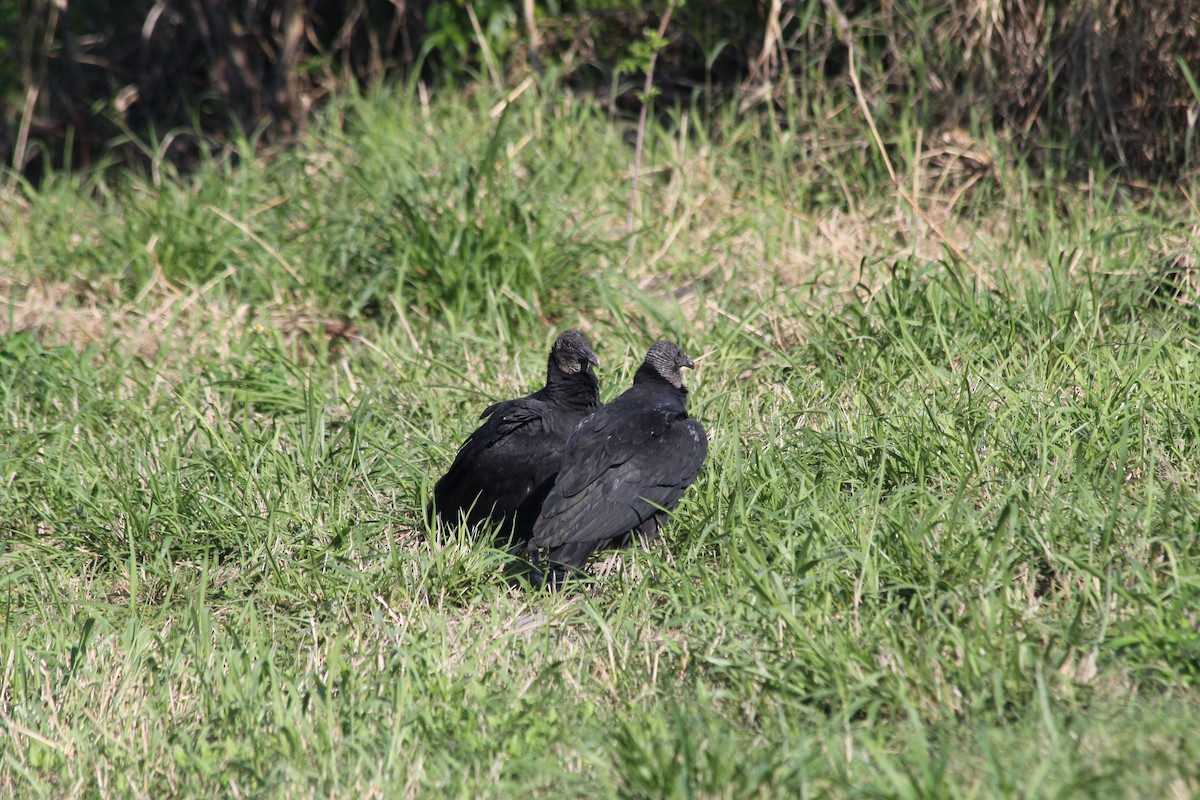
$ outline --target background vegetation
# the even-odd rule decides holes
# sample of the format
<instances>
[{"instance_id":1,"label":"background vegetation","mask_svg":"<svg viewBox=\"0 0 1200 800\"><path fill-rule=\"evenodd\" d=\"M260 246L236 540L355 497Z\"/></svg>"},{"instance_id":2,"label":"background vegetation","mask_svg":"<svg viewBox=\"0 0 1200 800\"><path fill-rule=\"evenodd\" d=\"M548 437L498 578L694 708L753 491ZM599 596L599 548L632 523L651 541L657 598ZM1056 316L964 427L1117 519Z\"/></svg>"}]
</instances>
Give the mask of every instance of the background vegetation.
<instances>
[{"instance_id":1,"label":"background vegetation","mask_svg":"<svg viewBox=\"0 0 1200 800\"><path fill-rule=\"evenodd\" d=\"M626 7L541 9L538 28L545 72L516 77L522 38L490 33L503 8L473 7L498 69L496 87L469 18L456 73L414 65L407 81L350 86L305 110L303 129L186 126L203 145L174 160L165 132L106 139L89 167L10 176L0 199L0 796L671 797L1188 797L1200 794L1200 523L1195 180L1183 159L1158 183L1093 140L1048 122L1068 101L1042 104L1027 143L981 100L961 128L941 126L931 78L902 89L907 62L869 59L891 47L884 27L862 34L872 8L845 10L861 40L826 31L829 65L801 80L818 51L756 73L683 57L700 35L669 30L639 154L633 110L645 76L593 79L554 24L574 12L598 25L658 23ZM430 542L420 508L482 407L538 385L552 338L567 325L584 329L601 359L603 398L619 393L654 338L674 337L698 360L690 402L711 435L710 459L656 547L598 562L592 590L551 597L507 585L501 556L453 535ZM775 14L783 31L823 31L830 7L781 6L741 17L749 31ZM1186 142L1190 130L1159 105L1165 141ZM673 25L696 25L692 4L672 11ZM649 67L649 49L609 51ZM124 142L143 154L122 168ZM339 58L322 49L314 74Z\"/></svg>"},{"instance_id":2,"label":"background vegetation","mask_svg":"<svg viewBox=\"0 0 1200 800\"><path fill-rule=\"evenodd\" d=\"M744 112L846 95L857 78L877 117L887 122L916 106L915 120L936 139L982 123L1003 133L1024 151L1085 171L1096 159L1145 175L1170 177L1195 166L1194 142L1200 98L1200 7L1190 0L1164 0L1147 5L1129 0L854 0L733 0L721 3L637 2L633 0L523 0L433 0L399 3L388 0L264 0L249 5L215 0L76 0L5 0L0 3L0 159L36 179L48 163L90 167L113 157L128 164L164 159L193 168L200 151L220 151L241 136L285 143L303 132L313 111L344 87L399 77L435 87L481 81L500 91L535 73L594 94L615 113L637 111L650 51L660 51L652 78L656 90L685 101L700 94L709 102L733 99Z\"/></svg>"}]
</instances>

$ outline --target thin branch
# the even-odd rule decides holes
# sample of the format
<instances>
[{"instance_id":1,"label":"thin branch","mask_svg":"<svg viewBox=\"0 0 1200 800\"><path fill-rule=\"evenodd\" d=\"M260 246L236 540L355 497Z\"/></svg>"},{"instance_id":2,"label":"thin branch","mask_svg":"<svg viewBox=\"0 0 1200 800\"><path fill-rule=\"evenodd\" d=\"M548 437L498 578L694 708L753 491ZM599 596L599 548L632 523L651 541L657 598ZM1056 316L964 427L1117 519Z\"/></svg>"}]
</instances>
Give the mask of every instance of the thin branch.
<instances>
[{"instance_id":1,"label":"thin branch","mask_svg":"<svg viewBox=\"0 0 1200 800\"><path fill-rule=\"evenodd\" d=\"M633 235L633 225L634 211L637 201L645 132L646 127L655 66L659 49L655 48L651 54L646 71L643 92L643 101L639 116L636 139L634 163L632 169L631 190L627 209L626 230L631 236L628 250L632 253L636 239ZM658 27L657 36L659 41L663 40L671 17L676 5L676 0L671 0L665 11Z\"/></svg>"},{"instance_id":2,"label":"thin branch","mask_svg":"<svg viewBox=\"0 0 1200 800\"><path fill-rule=\"evenodd\" d=\"M522 5L523 15L525 20L529 51L529 59L531 64L536 64L540 58L539 50L540 48L540 41L539 32L537 26L533 0L523 0Z\"/></svg>"},{"instance_id":3,"label":"thin branch","mask_svg":"<svg viewBox=\"0 0 1200 800\"><path fill-rule=\"evenodd\" d=\"M494 87L497 93L503 93L503 87L499 74L497 66L472 3L468 2L466 7L470 21L483 55L486 67Z\"/></svg>"},{"instance_id":4,"label":"thin branch","mask_svg":"<svg viewBox=\"0 0 1200 800\"><path fill-rule=\"evenodd\" d=\"M274 258L283 268L299 285L304 286L305 282L294 267L285 259L279 251L259 236L245 223L238 220L219 208L211 204L206 206L207 210L217 215L232 225L256 243L266 252Z\"/></svg>"},{"instance_id":5,"label":"thin branch","mask_svg":"<svg viewBox=\"0 0 1200 800\"><path fill-rule=\"evenodd\" d=\"M891 162L868 105L857 74L855 38L851 35L849 22L833 0L823 0L827 12L832 18L837 28L837 36L848 49L848 70L858 104L867 122L876 147L885 165L895 189L902 198L943 244L970 269L979 281L992 291L997 291L996 284L972 262L966 255L924 211L920 208L915 199L906 192Z\"/></svg>"},{"instance_id":6,"label":"thin branch","mask_svg":"<svg viewBox=\"0 0 1200 800\"><path fill-rule=\"evenodd\" d=\"M28 138L41 89L46 82L48 55L53 45L61 9L57 3L48 3L47 8L47 20L41 47L35 58L33 41L36 25L30 19L24 57L26 91L13 156L14 178L22 172L26 166Z\"/></svg>"}]
</instances>

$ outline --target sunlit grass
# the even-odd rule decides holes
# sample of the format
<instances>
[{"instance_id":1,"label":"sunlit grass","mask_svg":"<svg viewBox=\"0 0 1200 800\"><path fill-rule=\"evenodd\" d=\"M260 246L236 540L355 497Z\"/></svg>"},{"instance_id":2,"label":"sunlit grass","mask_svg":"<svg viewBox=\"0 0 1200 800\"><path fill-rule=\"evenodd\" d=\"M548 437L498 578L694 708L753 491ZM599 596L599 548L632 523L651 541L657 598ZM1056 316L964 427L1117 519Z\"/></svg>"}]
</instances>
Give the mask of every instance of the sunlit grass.
<instances>
[{"instance_id":1,"label":"sunlit grass","mask_svg":"<svg viewBox=\"0 0 1200 800\"><path fill-rule=\"evenodd\" d=\"M490 102L447 98L427 108L397 93L346 101L304 145L264 163L213 164L182 180L58 176L0 214L13 264L4 271L0 371L0 603L0 791L9 796L800 796L1185 796L1199 792L1200 618L1200 428L1193 212L1182 197L1146 189L1078 187L1009 162L949 205L964 175L920 173L916 193L941 236L900 200L867 151L821 155L799 117L782 130L730 115L704 125L679 111L652 135L635 239L624 230L630 154L617 129L584 102L547 93L492 116ZM709 460L656 547L610 558L590 592L527 594L507 583L504 556L452 535L430 540L420 513L433 483L486 404L539 386L550 341L564 326L582 327L600 358L603 399L619 394L652 340L673 337L697 360L689 403L712 437ZM945 234L973 263L947 262Z\"/></svg>"}]
</instances>

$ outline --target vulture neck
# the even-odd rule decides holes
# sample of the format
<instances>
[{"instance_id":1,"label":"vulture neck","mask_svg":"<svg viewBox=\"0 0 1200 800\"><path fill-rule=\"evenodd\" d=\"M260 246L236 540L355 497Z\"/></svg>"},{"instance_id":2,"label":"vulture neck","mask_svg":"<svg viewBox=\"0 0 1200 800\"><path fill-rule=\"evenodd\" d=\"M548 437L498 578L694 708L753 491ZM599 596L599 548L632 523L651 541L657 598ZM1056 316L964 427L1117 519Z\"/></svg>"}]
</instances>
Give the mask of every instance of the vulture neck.
<instances>
[{"instance_id":1,"label":"vulture neck","mask_svg":"<svg viewBox=\"0 0 1200 800\"><path fill-rule=\"evenodd\" d=\"M644 363L636 371L633 381L634 385L642 385L669 389L686 398L687 390L685 386L675 384L662 375L653 367Z\"/></svg>"},{"instance_id":2,"label":"vulture neck","mask_svg":"<svg viewBox=\"0 0 1200 800\"><path fill-rule=\"evenodd\" d=\"M582 369L576 373L564 373L552 365L548 371L546 387L543 391L547 398L562 406L584 409L592 409L599 405L598 378L590 369Z\"/></svg>"}]
</instances>

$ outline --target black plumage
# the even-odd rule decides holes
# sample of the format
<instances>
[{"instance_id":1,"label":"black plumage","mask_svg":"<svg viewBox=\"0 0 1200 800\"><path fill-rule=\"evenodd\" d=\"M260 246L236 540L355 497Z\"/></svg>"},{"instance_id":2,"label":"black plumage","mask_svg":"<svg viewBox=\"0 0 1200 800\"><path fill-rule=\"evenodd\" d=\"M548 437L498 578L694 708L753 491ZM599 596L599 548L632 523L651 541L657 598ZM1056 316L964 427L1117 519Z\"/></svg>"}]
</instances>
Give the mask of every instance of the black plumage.
<instances>
[{"instance_id":1,"label":"black plumage","mask_svg":"<svg viewBox=\"0 0 1200 800\"><path fill-rule=\"evenodd\" d=\"M694 481L707 454L707 438L701 423L688 417L681 368L695 365L674 342L660 341L652 346L635 374L631 388L584 419L566 443L556 480L533 527L529 551L548 550L548 559L556 566L547 581L556 585L566 570L579 571L595 550L626 545L637 532L646 542L654 538L665 511L673 510L686 488Z\"/></svg>"},{"instance_id":2,"label":"black plumage","mask_svg":"<svg viewBox=\"0 0 1200 800\"><path fill-rule=\"evenodd\" d=\"M439 523L454 525L463 519L475 532L491 522L501 541L527 542L535 518L557 472L563 446L578 423L599 406L598 380L592 368L600 363L582 334L575 330L564 331L556 340L548 358L546 386L527 396L490 405L482 414L483 424L467 438L446 474L437 481L427 515L431 521L436 516Z\"/></svg>"}]
</instances>

